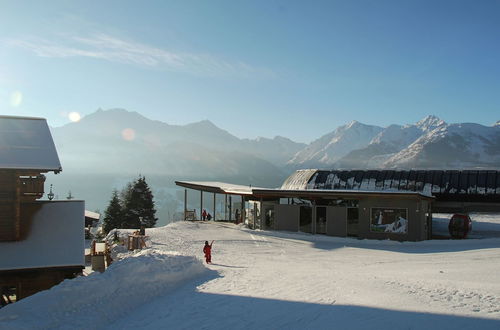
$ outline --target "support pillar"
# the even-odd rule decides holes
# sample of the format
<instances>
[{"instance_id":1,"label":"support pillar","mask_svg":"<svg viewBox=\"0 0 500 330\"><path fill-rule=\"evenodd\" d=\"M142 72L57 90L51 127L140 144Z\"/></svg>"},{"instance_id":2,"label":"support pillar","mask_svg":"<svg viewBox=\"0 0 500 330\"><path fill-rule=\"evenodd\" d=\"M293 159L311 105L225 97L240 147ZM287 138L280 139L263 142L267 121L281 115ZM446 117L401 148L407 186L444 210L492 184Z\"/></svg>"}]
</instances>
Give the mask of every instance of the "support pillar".
<instances>
[{"instance_id":1,"label":"support pillar","mask_svg":"<svg viewBox=\"0 0 500 330\"><path fill-rule=\"evenodd\" d=\"M263 230L264 228L265 230L263 223L263 199L261 196L260 200L259 211L259 229Z\"/></svg>"},{"instance_id":2,"label":"support pillar","mask_svg":"<svg viewBox=\"0 0 500 330\"><path fill-rule=\"evenodd\" d=\"M213 215L212 217L213 221L216 221L216 217L215 219L216 213L216 193L214 193L213 196Z\"/></svg>"},{"instance_id":3,"label":"support pillar","mask_svg":"<svg viewBox=\"0 0 500 330\"><path fill-rule=\"evenodd\" d=\"M253 230L257 229L256 228L256 224L257 210L257 203L253 203L254 207L253 214Z\"/></svg>"},{"instance_id":4,"label":"support pillar","mask_svg":"<svg viewBox=\"0 0 500 330\"><path fill-rule=\"evenodd\" d=\"M184 220L186 220L187 208L187 189L185 189L184 194Z\"/></svg>"},{"instance_id":5,"label":"support pillar","mask_svg":"<svg viewBox=\"0 0 500 330\"><path fill-rule=\"evenodd\" d=\"M243 194L241 197L241 206L240 219L240 223L243 223L245 218L245 202Z\"/></svg>"},{"instance_id":6,"label":"support pillar","mask_svg":"<svg viewBox=\"0 0 500 330\"><path fill-rule=\"evenodd\" d=\"M314 199L312 202L312 221L311 226L312 224L311 232L312 234L316 234L316 202Z\"/></svg>"},{"instance_id":7,"label":"support pillar","mask_svg":"<svg viewBox=\"0 0 500 330\"><path fill-rule=\"evenodd\" d=\"M226 194L224 194L225 198L224 207L224 220L227 221L228 219L227 215L228 205L227 206L228 199L228 195Z\"/></svg>"},{"instance_id":8,"label":"support pillar","mask_svg":"<svg viewBox=\"0 0 500 330\"><path fill-rule=\"evenodd\" d=\"M202 220L203 204L203 191L200 190L200 220Z\"/></svg>"},{"instance_id":9,"label":"support pillar","mask_svg":"<svg viewBox=\"0 0 500 330\"><path fill-rule=\"evenodd\" d=\"M232 197L233 196L229 195L229 221L232 221Z\"/></svg>"}]
</instances>

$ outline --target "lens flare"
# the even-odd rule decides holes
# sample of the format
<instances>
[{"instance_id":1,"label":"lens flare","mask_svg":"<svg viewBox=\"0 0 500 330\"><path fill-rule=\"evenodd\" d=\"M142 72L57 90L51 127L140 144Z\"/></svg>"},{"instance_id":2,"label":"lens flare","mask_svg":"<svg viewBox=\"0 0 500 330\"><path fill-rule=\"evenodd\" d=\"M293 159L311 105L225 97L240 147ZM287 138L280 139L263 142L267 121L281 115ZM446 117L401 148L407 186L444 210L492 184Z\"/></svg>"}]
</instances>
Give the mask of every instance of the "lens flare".
<instances>
[{"instance_id":1,"label":"lens flare","mask_svg":"<svg viewBox=\"0 0 500 330\"><path fill-rule=\"evenodd\" d=\"M135 139L135 130L134 130L131 128L126 128L122 130L121 134L123 139L127 141L131 141Z\"/></svg>"},{"instance_id":2,"label":"lens flare","mask_svg":"<svg viewBox=\"0 0 500 330\"><path fill-rule=\"evenodd\" d=\"M70 112L68 115L69 120L72 122L76 122L80 121L81 117L81 115L77 112Z\"/></svg>"},{"instance_id":3,"label":"lens flare","mask_svg":"<svg viewBox=\"0 0 500 330\"><path fill-rule=\"evenodd\" d=\"M21 92L20 91L16 91L12 93L10 99L10 105L13 107L17 107L21 105L23 97Z\"/></svg>"}]
</instances>

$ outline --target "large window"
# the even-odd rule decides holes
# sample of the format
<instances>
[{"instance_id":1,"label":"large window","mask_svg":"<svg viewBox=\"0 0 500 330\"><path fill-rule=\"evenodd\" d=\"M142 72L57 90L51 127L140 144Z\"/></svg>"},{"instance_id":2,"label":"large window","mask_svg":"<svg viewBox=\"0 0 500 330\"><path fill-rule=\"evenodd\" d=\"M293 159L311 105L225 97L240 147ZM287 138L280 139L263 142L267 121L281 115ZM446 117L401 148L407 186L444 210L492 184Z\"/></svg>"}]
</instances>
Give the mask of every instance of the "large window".
<instances>
[{"instance_id":1,"label":"large window","mask_svg":"<svg viewBox=\"0 0 500 330\"><path fill-rule=\"evenodd\" d=\"M272 205L266 205L263 207L264 211L264 218L263 229L274 229L275 224L274 223L275 219L274 218L274 206Z\"/></svg>"},{"instance_id":2,"label":"large window","mask_svg":"<svg viewBox=\"0 0 500 330\"><path fill-rule=\"evenodd\" d=\"M359 211L357 207L348 207L347 210L347 235L350 236L358 236L359 230Z\"/></svg>"},{"instance_id":3,"label":"large window","mask_svg":"<svg viewBox=\"0 0 500 330\"><path fill-rule=\"evenodd\" d=\"M371 208L371 217L370 230L373 232L380 232L389 233L406 234L408 230L407 209L397 208Z\"/></svg>"},{"instance_id":4,"label":"large window","mask_svg":"<svg viewBox=\"0 0 500 330\"><path fill-rule=\"evenodd\" d=\"M312 207L308 206L300 206L300 231L302 232L311 233L312 231Z\"/></svg>"}]
</instances>

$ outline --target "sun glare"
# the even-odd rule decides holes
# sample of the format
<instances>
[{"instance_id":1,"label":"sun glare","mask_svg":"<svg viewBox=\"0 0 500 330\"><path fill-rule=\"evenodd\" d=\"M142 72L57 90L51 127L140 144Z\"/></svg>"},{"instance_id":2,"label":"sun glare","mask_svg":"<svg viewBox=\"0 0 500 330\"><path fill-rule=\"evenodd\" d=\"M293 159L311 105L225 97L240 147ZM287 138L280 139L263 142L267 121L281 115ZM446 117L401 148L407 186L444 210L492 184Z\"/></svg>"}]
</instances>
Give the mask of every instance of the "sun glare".
<instances>
[{"instance_id":1,"label":"sun glare","mask_svg":"<svg viewBox=\"0 0 500 330\"><path fill-rule=\"evenodd\" d=\"M135 130L134 130L131 128L126 128L122 130L121 134L123 139L127 141L131 141L135 139Z\"/></svg>"},{"instance_id":2,"label":"sun glare","mask_svg":"<svg viewBox=\"0 0 500 330\"><path fill-rule=\"evenodd\" d=\"M10 105L13 107L17 107L21 105L23 97L21 92L20 91L16 91L12 93L10 99Z\"/></svg>"},{"instance_id":3,"label":"sun glare","mask_svg":"<svg viewBox=\"0 0 500 330\"><path fill-rule=\"evenodd\" d=\"M68 115L69 120L72 122L76 122L80 121L81 117L81 115L77 112L70 112Z\"/></svg>"}]
</instances>

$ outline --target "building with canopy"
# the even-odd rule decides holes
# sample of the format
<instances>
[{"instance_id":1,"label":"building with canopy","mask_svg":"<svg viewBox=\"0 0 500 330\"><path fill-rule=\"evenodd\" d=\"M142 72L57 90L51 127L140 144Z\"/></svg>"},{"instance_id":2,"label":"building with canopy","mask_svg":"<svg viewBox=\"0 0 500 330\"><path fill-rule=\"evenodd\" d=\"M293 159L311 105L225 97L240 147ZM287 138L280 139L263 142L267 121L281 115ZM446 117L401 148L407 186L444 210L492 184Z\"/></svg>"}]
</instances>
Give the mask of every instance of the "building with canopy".
<instances>
[{"instance_id":1,"label":"building with canopy","mask_svg":"<svg viewBox=\"0 0 500 330\"><path fill-rule=\"evenodd\" d=\"M453 171L421 170L399 171L394 170L348 171L307 169L296 171L286 179L280 188L262 188L217 182L206 182L176 181L177 185L185 188L185 213L187 209L187 189L200 191L200 213L203 208L203 193L214 193L214 211L217 194L225 195L226 204L229 196L234 196L241 201L238 205L238 211L242 220L252 228L294 231L343 237L350 236L362 238L386 239L418 241L432 238L432 212L460 213L477 212L500 212L500 171ZM223 216L221 220L232 221L231 217Z\"/></svg>"}]
</instances>

